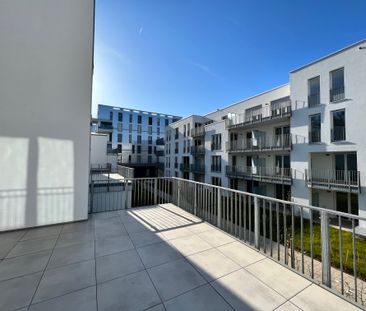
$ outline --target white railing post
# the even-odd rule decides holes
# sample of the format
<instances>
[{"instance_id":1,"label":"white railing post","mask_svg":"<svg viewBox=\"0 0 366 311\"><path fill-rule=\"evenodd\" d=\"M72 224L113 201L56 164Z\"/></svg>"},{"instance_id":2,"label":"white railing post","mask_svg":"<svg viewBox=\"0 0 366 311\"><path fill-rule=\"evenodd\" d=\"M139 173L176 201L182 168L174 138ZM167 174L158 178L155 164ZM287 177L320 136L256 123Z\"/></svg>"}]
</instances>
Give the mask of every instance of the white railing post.
<instances>
[{"instance_id":1,"label":"white railing post","mask_svg":"<svg viewBox=\"0 0 366 311\"><path fill-rule=\"evenodd\" d=\"M180 184L180 180L176 180L177 182L177 204L179 208L180 206L180 188L181 188Z\"/></svg>"},{"instance_id":2,"label":"white railing post","mask_svg":"<svg viewBox=\"0 0 366 311\"><path fill-rule=\"evenodd\" d=\"M197 213L197 185L198 184L194 183L194 214L196 217Z\"/></svg>"},{"instance_id":3,"label":"white railing post","mask_svg":"<svg viewBox=\"0 0 366 311\"><path fill-rule=\"evenodd\" d=\"M221 189L219 188L217 188L218 192L217 190L217 225L220 229L221 227L222 211L221 193Z\"/></svg>"},{"instance_id":4,"label":"white railing post","mask_svg":"<svg viewBox=\"0 0 366 311\"><path fill-rule=\"evenodd\" d=\"M260 233L260 213L259 202L258 197L254 197L254 240L255 246L258 250L260 247L259 248Z\"/></svg>"},{"instance_id":5,"label":"white railing post","mask_svg":"<svg viewBox=\"0 0 366 311\"><path fill-rule=\"evenodd\" d=\"M330 251L329 228L329 220L328 213L325 211L321 211L321 238L322 260L322 284L330 288L331 286L331 272Z\"/></svg>"},{"instance_id":6,"label":"white railing post","mask_svg":"<svg viewBox=\"0 0 366 311\"><path fill-rule=\"evenodd\" d=\"M157 205L157 186L158 180L156 177L154 180L154 205Z\"/></svg>"}]
</instances>

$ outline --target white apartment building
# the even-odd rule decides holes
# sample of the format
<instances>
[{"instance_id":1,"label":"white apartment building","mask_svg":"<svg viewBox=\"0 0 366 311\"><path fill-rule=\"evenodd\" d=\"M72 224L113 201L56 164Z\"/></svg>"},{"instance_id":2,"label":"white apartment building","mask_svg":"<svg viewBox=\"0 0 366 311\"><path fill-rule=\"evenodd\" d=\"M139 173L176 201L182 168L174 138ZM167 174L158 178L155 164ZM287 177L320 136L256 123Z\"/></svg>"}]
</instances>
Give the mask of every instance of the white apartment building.
<instances>
[{"instance_id":1,"label":"white apartment building","mask_svg":"<svg viewBox=\"0 0 366 311\"><path fill-rule=\"evenodd\" d=\"M366 156L366 141L363 137L366 112L366 49L359 49L366 45L364 40L295 70L290 73L290 83L257 95L203 116L190 116L170 125L166 132L166 167L165 174L223 186L292 201L366 216L366 194L363 188L366 183ZM364 226L366 231L366 224L360 224L359 230Z\"/></svg>"}]
</instances>

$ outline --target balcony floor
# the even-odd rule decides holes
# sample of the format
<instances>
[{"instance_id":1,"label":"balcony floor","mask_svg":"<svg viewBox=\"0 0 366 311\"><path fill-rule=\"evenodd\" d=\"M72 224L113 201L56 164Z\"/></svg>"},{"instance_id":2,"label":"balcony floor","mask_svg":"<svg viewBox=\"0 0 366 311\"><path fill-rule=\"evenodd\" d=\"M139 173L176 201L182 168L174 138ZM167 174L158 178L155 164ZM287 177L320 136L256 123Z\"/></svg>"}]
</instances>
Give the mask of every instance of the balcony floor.
<instances>
[{"instance_id":1,"label":"balcony floor","mask_svg":"<svg viewBox=\"0 0 366 311\"><path fill-rule=\"evenodd\" d=\"M196 217L171 204L158 205L121 211L93 214L88 221L5 233L0 234L0 300L1 310L28 310L51 310L234 310L359 310L356 307L300 276Z\"/></svg>"}]
</instances>

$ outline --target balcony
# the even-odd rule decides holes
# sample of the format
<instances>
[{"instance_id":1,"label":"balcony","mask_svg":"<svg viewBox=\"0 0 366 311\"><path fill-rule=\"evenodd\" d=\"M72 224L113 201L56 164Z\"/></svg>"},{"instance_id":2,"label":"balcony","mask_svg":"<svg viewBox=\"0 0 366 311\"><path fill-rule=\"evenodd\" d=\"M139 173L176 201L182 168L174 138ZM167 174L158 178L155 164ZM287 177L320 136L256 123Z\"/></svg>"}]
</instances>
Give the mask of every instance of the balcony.
<instances>
[{"instance_id":1,"label":"balcony","mask_svg":"<svg viewBox=\"0 0 366 311\"><path fill-rule=\"evenodd\" d=\"M292 147L291 135L283 135L277 136L273 140L265 139L261 139L257 140L251 139L238 140L226 142L226 151L232 153L242 153L249 152L247 153L258 152L280 151L285 150L290 151Z\"/></svg>"},{"instance_id":2,"label":"balcony","mask_svg":"<svg viewBox=\"0 0 366 311\"><path fill-rule=\"evenodd\" d=\"M211 172L221 172L221 165L212 164L211 167Z\"/></svg>"},{"instance_id":3,"label":"balcony","mask_svg":"<svg viewBox=\"0 0 366 311\"><path fill-rule=\"evenodd\" d=\"M222 147L221 143L211 143L211 151L221 151Z\"/></svg>"},{"instance_id":4,"label":"balcony","mask_svg":"<svg viewBox=\"0 0 366 311\"><path fill-rule=\"evenodd\" d=\"M252 180L269 183L273 183L291 185L292 179L291 168L283 168L261 167L256 167L250 166L252 167L242 166L231 166L227 165L226 168L226 175L231 178L238 178L248 180Z\"/></svg>"},{"instance_id":5,"label":"balcony","mask_svg":"<svg viewBox=\"0 0 366 311\"><path fill-rule=\"evenodd\" d=\"M345 141L346 139L346 131L345 127L341 126L337 126L332 129L331 130L331 141L334 142L338 142Z\"/></svg>"},{"instance_id":6,"label":"balcony","mask_svg":"<svg viewBox=\"0 0 366 311\"><path fill-rule=\"evenodd\" d=\"M290 118L292 109L291 108L291 101L286 101L274 105L268 106L263 107L253 112L240 114L234 116L230 119L225 119L225 125L227 129L242 128L247 128L252 127L259 124L270 124Z\"/></svg>"},{"instance_id":7,"label":"balcony","mask_svg":"<svg viewBox=\"0 0 366 311\"><path fill-rule=\"evenodd\" d=\"M320 143L321 141L321 133L320 129L318 130L310 130L309 133L309 143Z\"/></svg>"},{"instance_id":8,"label":"balcony","mask_svg":"<svg viewBox=\"0 0 366 311\"><path fill-rule=\"evenodd\" d=\"M190 154L194 156L199 155L204 155L205 153L205 147L203 146L193 146L192 145Z\"/></svg>"},{"instance_id":9,"label":"balcony","mask_svg":"<svg viewBox=\"0 0 366 311\"><path fill-rule=\"evenodd\" d=\"M289 307L304 310L360 310L346 299L354 300L364 294L364 283L357 275L352 283L353 276L342 271L342 280L349 283L349 291L340 298L338 275L333 274L332 283L326 284L327 263L310 258L306 253L295 250L293 245L294 219L290 217L283 224L284 214L294 215L296 209L321 212L324 219L321 226L329 230L328 215L340 216L334 211L328 212L287 202L249 194L224 188L172 178L145 178L120 181L119 186L95 187L91 195L92 208L103 207L99 212L90 214L88 220L32 229L1 233L0 298L2 310L127 310L163 310L165 305L168 310L277 310ZM276 210L277 205L277 211L267 224L273 227L278 243L269 239L271 230L262 233L269 238L264 240L260 229L263 218L268 217L270 209ZM319 241L317 235L313 235L312 246ZM283 235L288 236L288 240L280 239ZM323 238L328 230L322 230ZM359 217L350 214L353 220ZM339 271L332 267L332 273ZM318 285L323 279L323 287ZM354 256L351 249L349 256ZM359 285L356 290L353 284Z\"/></svg>"},{"instance_id":10,"label":"balcony","mask_svg":"<svg viewBox=\"0 0 366 311\"><path fill-rule=\"evenodd\" d=\"M156 149L155 154L157 157L164 156L165 155L165 151L163 150L157 150Z\"/></svg>"},{"instance_id":11,"label":"balcony","mask_svg":"<svg viewBox=\"0 0 366 311\"><path fill-rule=\"evenodd\" d=\"M342 87L335 88L330 90L330 102L335 102L340 101L345 99L345 90L344 86L340 86Z\"/></svg>"},{"instance_id":12,"label":"balcony","mask_svg":"<svg viewBox=\"0 0 366 311\"><path fill-rule=\"evenodd\" d=\"M318 169L314 170L305 170L305 179L308 187L313 188L327 190L350 193L360 193L361 188L360 181L360 171L333 170L325 169Z\"/></svg>"},{"instance_id":13,"label":"balcony","mask_svg":"<svg viewBox=\"0 0 366 311\"><path fill-rule=\"evenodd\" d=\"M165 145L165 143L164 138L158 138L160 139L156 139L156 145Z\"/></svg>"},{"instance_id":14,"label":"balcony","mask_svg":"<svg viewBox=\"0 0 366 311\"><path fill-rule=\"evenodd\" d=\"M320 93L315 93L317 94L312 94L308 95L308 107L315 107L319 105L320 105Z\"/></svg>"},{"instance_id":15,"label":"balcony","mask_svg":"<svg viewBox=\"0 0 366 311\"><path fill-rule=\"evenodd\" d=\"M191 136L192 138L196 138L201 137L205 135L205 130L204 126L199 126L201 127L192 128L191 132Z\"/></svg>"},{"instance_id":16,"label":"balcony","mask_svg":"<svg viewBox=\"0 0 366 311\"><path fill-rule=\"evenodd\" d=\"M190 165L190 169L192 173L205 174L205 165L203 164L199 164L195 163Z\"/></svg>"},{"instance_id":17,"label":"balcony","mask_svg":"<svg viewBox=\"0 0 366 311\"><path fill-rule=\"evenodd\" d=\"M189 172L190 168L190 164L188 163L181 163L180 166L180 171L185 172L189 171L187 172Z\"/></svg>"},{"instance_id":18,"label":"balcony","mask_svg":"<svg viewBox=\"0 0 366 311\"><path fill-rule=\"evenodd\" d=\"M112 121L101 121L99 125L98 126L98 132L103 133L112 133L113 131L113 126Z\"/></svg>"}]
</instances>

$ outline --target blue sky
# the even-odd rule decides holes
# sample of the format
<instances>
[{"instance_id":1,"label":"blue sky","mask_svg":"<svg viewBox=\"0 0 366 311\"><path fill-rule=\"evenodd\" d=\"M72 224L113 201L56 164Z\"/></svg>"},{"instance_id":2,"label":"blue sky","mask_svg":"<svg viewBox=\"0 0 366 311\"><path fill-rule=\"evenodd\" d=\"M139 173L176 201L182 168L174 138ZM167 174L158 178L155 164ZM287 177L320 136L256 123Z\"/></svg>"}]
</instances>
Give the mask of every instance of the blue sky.
<instances>
[{"instance_id":1,"label":"blue sky","mask_svg":"<svg viewBox=\"0 0 366 311\"><path fill-rule=\"evenodd\" d=\"M98 104L102 104L161 112L184 116L192 114L204 114L266 90L288 82L288 72L311 61L362 39L366 39L366 0L360 0L301 0L284 1L280 0L223 1L185 0L96 0L95 61L93 92L93 115L96 115Z\"/></svg>"}]
</instances>

